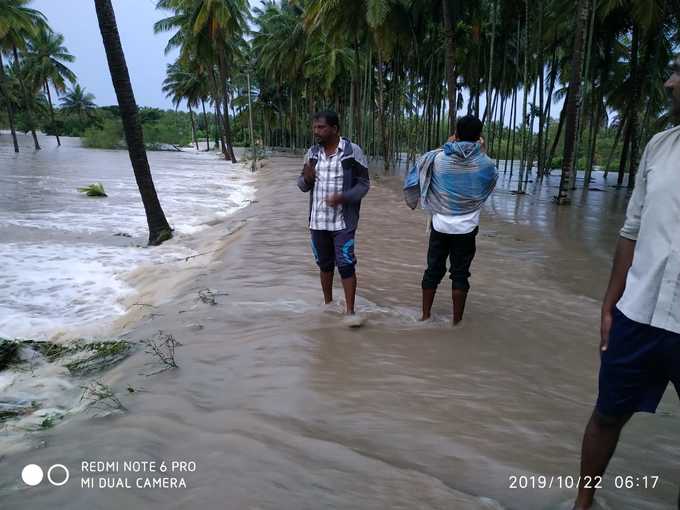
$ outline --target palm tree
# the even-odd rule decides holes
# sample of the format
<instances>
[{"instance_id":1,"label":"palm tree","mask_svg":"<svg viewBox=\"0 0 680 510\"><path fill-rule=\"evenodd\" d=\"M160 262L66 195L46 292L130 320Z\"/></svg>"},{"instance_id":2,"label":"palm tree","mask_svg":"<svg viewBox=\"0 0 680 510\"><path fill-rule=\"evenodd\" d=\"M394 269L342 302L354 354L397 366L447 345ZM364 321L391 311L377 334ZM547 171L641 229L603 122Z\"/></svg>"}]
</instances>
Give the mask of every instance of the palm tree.
<instances>
[{"instance_id":1,"label":"palm tree","mask_svg":"<svg viewBox=\"0 0 680 510\"><path fill-rule=\"evenodd\" d=\"M168 47L181 46L181 58L187 60L196 59L209 63L214 85L214 99L223 104L223 112L218 112L222 118L222 124L228 156L235 164L236 160L233 148L229 111L230 96L229 83L230 74L242 48L243 35L246 31L249 12L247 0L159 0L156 8L171 9L175 14L154 24L155 31L178 30L170 39Z\"/></svg>"},{"instance_id":2,"label":"palm tree","mask_svg":"<svg viewBox=\"0 0 680 510\"><path fill-rule=\"evenodd\" d=\"M17 39L17 31L30 31L34 24L35 19L42 15L36 11L26 7L30 0L0 0L0 92L5 100L15 152L19 152L19 148L16 136L14 116L14 104L9 98L9 94L5 89L6 74L3 59L3 50L10 50L12 46L16 47Z\"/></svg>"},{"instance_id":3,"label":"palm tree","mask_svg":"<svg viewBox=\"0 0 680 510\"><path fill-rule=\"evenodd\" d=\"M46 19L42 13L26 6L30 0L0 0L0 69L3 66L1 54L3 50L12 51L14 59L13 64L16 68L20 67L19 49L23 50L27 39L40 29L47 26ZM34 140L35 149L40 151L40 147L34 126L33 113L31 109L32 100L24 82L25 74L17 69L17 76L19 80L22 100ZM15 151L19 151L15 141Z\"/></svg>"},{"instance_id":4,"label":"palm tree","mask_svg":"<svg viewBox=\"0 0 680 510\"><path fill-rule=\"evenodd\" d=\"M577 16L576 20L572 62L571 63L571 75L565 113L566 117L565 140L563 161L559 192L555 202L561 205L570 204L571 181L574 165L574 149L577 133L578 114L581 98L582 65L585 51L585 35L588 24L589 0L579 0L576 12Z\"/></svg>"},{"instance_id":5,"label":"palm tree","mask_svg":"<svg viewBox=\"0 0 680 510\"><path fill-rule=\"evenodd\" d=\"M6 74L2 56L2 50L0 47L0 95L5 105L7 112L9 124L15 152L18 153L19 151L18 141L16 135L14 112L14 107L16 99L11 96L9 92L9 87L8 87Z\"/></svg>"},{"instance_id":6,"label":"palm tree","mask_svg":"<svg viewBox=\"0 0 680 510\"><path fill-rule=\"evenodd\" d=\"M76 114L82 126L85 122L85 118L89 116L96 107L94 102L95 96L87 91L77 83L61 97L60 101L62 110L68 113Z\"/></svg>"},{"instance_id":7,"label":"palm tree","mask_svg":"<svg viewBox=\"0 0 680 510\"><path fill-rule=\"evenodd\" d=\"M129 155L146 214L149 231L149 245L158 245L172 238L172 231L166 219L155 189L147 157L143 139L143 133L124 55L117 27L114 11L110 0L95 0L95 6L100 29L111 75L118 102Z\"/></svg>"},{"instance_id":8,"label":"palm tree","mask_svg":"<svg viewBox=\"0 0 680 510\"><path fill-rule=\"evenodd\" d=\"M46 27L42 27L28 42L28 58L29 74L34 82L42 84L47 95L52 125L59 146L61 145L57 126L55 122L55 117L50 88L51 84L58 93L64 93L67 81L73 84L76 80L75 74L66 66L64 62L70 63L75 61L75 57L69 53L67 48L63 45L64 39L62 35L54 33Z\"/></svg>"},{"instance_id":9,"label":"palm tree","mask_svg":"<svg viewBox=\"0 0 680 510\"><path fill-rule=\"evenodd\" d=\"M166 74L166 79L164 80L162 90L166 93L166 97L171 97L174 105L178 108L182 101L186 101L189 111L194 142L197 150L199 149L192 106L197 107L199 103L204 96L204 83L199 75L191 72L183 66L181 61L167 65Z\"/></svg>"}]
</instances>

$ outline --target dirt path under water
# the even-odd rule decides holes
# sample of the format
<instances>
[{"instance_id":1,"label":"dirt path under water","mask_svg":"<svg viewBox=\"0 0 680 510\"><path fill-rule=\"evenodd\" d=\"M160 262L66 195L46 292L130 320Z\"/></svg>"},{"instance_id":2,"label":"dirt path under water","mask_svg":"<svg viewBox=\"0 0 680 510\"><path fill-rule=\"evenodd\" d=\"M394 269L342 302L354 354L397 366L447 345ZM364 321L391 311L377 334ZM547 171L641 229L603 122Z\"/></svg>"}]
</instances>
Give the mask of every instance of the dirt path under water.
<instances>
[{"instance_id":1,"label":"dirt path under water","mask_svg":"<svg viewBox=\"0 0 680 510\"><path fill-rule=\"evenodd\" d=\"M592 262L579 241L560 231L552 235L484 213L465 321L461 327L451 329L448 279L439 290L432 323L418 324L420 284L425 261L426 239L424 215L407 209L393 180L376 178L363 206L357 244L359 287L358 307L368 318L367 326L355 331L342 328L340 311L322 312L319 284L306 230L307 199L293 184L299 160L275 157L258 173L258 201L204 234L203 244L218 251L184 264L158 266L131 276L141 290L135 301L155 304L151 314L147 306L118 324L127 339L142 340L163 329L183 344L175 351L179 368L147 378L149 357L141 351L106 375L103 380L119 392L129 412L102 418L81 415L35 436L43 447L11 454L0 459L0 495L3 509L36 508L101 509L478 509L491 508L530 509L567 508L573 489L510 489L512 476L555 476L577 476L580 438L596 394L599 295L604 291L609 268ZM658 416L637 416L627 430L603 486L602 498L605 508L668 509L676 498L680 460L677 455L678 405L669 391ZM81 460L119 460L196 461L196 472L182 473L187 489L81 489ZM71 470L71 479L64 487L26 487L17 476L28 462L46 466L61 462ZM657 489L616 489L615 475L660 475ZM205 287L216 293L216 305L204 304L197 295ZM134 488L136 473L110 473L99 476L127 477ZM495 206L518 198L498 192ZM138 390L127 395L127 385Z\"/></svg>"}]
</instances>

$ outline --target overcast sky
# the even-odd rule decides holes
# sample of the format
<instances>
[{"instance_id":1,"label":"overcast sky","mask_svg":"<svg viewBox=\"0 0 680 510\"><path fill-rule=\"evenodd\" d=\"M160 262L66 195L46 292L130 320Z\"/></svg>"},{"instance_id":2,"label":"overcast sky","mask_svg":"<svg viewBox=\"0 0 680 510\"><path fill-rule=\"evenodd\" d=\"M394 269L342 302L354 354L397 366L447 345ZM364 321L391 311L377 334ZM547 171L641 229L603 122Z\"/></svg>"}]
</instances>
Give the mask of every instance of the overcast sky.
<instances>
[{"instance_id":1,"label":"overcast sky","mask_svg":"<svg viewBox=\"0 0 680 510\"><path fill-rule=\"evenodd\" d=\"M163 108L173 108L171 101L165 97L161 90L167 64L173 62L177 55L177 50L165 56L164 49L171 33L153 34L153 23L168 15L168 11L155 10L155 0L113 0L117 23L137 103L141 106L151 106ZM93 0L33 0L29 6L44 13L54 31L63 34L66 46L77 60L68 66L76 73L79 83L95 96L95 103L102 106L116 104L115 94L112 85L96 16ZM260 4L258 0L251 0L252 5Z\"/></svg>"}]
</instances>

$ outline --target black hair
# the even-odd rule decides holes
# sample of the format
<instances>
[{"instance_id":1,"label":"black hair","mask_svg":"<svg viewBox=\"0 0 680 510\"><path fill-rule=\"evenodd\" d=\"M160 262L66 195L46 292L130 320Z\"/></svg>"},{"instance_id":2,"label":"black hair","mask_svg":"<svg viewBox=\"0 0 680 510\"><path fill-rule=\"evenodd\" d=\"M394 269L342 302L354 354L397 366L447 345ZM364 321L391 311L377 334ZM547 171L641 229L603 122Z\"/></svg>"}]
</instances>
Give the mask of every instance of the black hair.
<instances>
[{"instance_id":1,"label":"black hair","mask_svg":"<svg viewBox=\"0 0 680 510\"><path fill-rule=\"evenodd\" d=\"M467 115L458 119L456 126L456 135L460 141L477 142L480 138L482 131L483 125L480 119L472 115Z\"/></svg>"},{"instance_id":2,"label":"black hair","mask_svg":"<svg viewBox=\"0 0 680 510\"><path fill-rule=\"evenodd\" d=\"M313 120L317 120L324 119L327 124L332 127L339 127L339 118L336 112L332 111L318 111L313 116Z\"/></svg>"}]
</instances>

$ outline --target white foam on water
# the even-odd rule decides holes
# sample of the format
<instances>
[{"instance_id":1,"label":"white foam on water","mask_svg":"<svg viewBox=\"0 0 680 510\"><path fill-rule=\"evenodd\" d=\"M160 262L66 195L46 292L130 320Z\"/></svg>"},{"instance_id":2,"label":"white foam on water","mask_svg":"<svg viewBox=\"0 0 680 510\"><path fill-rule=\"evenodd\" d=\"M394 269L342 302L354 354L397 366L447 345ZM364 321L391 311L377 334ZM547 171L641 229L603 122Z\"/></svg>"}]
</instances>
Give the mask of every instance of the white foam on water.
<instances>
[{"instance_id":1,"label":"white foam on water","mask_svg":"<svg viewBox=\"0 0 680 510\"><path fill-rule=\"evenodd\" d=\"M99 321L109 322L126 312L120 301L135 291L120 276L146 262L168 260L194 253L175 244L152 250L134 247L121 247L90 244L55 244L11 243L0 245L0 337L45 339L58 332L81 327Z\"/></svg>"},{"instance_id":2,"label":"white foam on water","mask_svg":"<svg viewBox=\"0 0 680 510\"><path fill-rule=\"evenodd\" d=\"M156 190L169 223L175 230L175 239L151 250L134 245L144 243L148 231L143 205L130 167L127 153L122 151L102 151L64 147L43 161L40 153L33 158L7 159L9 165L0 174L0 337L46 339L52 335L97 322L111 322L125 311L121 301L134 291L123 277L145 263L194 255L194 251L182 246L182 238L203 230L248 205L255 197L254 176L245 168L225 162L214 154L190 151L177 153L149 153ZM93 198L77 192L75 188L97 181L103 182L108 198ZM129 246L120 246L124 238L111 239L114 233L123 233L131 237Z\"/></svg>"}]
</instances>

